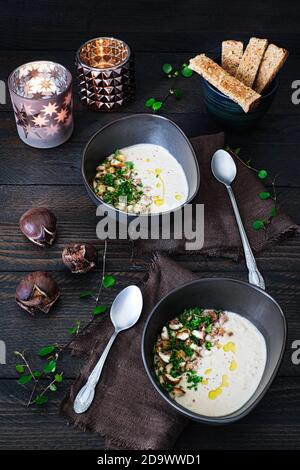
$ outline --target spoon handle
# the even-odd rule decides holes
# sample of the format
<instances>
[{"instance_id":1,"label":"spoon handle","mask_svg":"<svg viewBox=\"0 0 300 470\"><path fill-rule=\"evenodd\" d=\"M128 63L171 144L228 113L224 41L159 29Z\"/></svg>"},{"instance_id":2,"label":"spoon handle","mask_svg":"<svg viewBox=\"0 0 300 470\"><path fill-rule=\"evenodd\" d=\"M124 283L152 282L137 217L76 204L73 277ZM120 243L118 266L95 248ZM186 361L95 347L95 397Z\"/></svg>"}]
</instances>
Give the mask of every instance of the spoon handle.
<instances>
[{"instance_id":1,"label":"spoon handle","mask_svg":"<svg viewBox=\"0 0 300 470\"><path fill-rule=\"evenodd\" d=\"M255 259L249 243L239 211L233 191L231 186L226 186L231 202L233 208L237 223L245 255L246 264L249 272L248 277L250 283L259 287L265 290L265 283L263 278L257 267Z\"/></svg>"},{"instance_id":2,"label":"spoon handle","mask_svg":"<svg viewBox=\"0 0 300 470\"><path fill-rule=\"evenodd\" d=\"M108 354L115 339L119 331L115 330L102 354L100 358L91 373L85 385L78 392L74 402L74 411L78 414L85 412L90 406L93 400L95 392L95 388L100 378L103 367Z\"/></svg>"}]
</instances>

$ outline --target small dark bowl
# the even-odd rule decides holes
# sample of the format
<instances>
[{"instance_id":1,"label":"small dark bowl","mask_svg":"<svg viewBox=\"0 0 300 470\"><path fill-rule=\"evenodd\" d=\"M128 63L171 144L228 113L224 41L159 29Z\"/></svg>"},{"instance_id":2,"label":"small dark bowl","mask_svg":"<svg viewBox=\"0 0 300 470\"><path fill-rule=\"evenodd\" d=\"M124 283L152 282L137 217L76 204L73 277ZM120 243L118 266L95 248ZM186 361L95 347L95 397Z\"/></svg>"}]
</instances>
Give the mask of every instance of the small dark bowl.
<instances>
[{"instance_id":1,"label":"small dark bowl","mask_svg":"<svg viewBox=\"0 0 300 470\"><path fill-rule=\"evenodd\" d=\"M247 415L259 402L265 394L273 381L282 359L285 347L287 331L285 316L276 301L268 294L259 288L245 282L229 279L213 278L215 279L200 279L184 285L174 290L162 299L155 307L151 313L145 325L142 340L142 354L144 365L151 382L162 398L181 414L197 421L212 424L224 424L236 421ZM236 312L250 320L264 336L267 348L267 360L263 376L254 394L240 409L230 414L220 417L210 417L198 414L181 406L164 391L157 381L154 370L153 357L153 349L157 338L164 324L179 314L186 308L193 306L221 309Z\"/></svg>"},{"instance_id":2,"label":"small dark bowl","mask_svg":"<svg viewBox=\"0 0 300 470\"><path fill-rule=\"evenodd\" d=\"M182 206L190 202L198 192L200 181L200 172L196 156L193 148L189 140L180 128L172 121L162 116L146 113L142 113L124 117L110 123L101 128L90 140L84 149L82 163L82 174L85 185L89 195L97 206L103 204L109 215L118 219L118 215L127 213L107 204L95 194L91 186L91 182L95 175L97 165L117 149L141 143L147 143L159 145L167 149L176 159L181 165L187 178L189 189L188 197L186 202ZM135 215L128 214L128 220L135 217ZM144 216L151 216L151 213Z\"/></svg>"},{"instance_id":3,"label":"small dark bowl","mask_svg":"<svg viewBox=\"0 0 300 470\"><path fill-rule=\"evenodd\" d=\"M259 104L247 113L245 113L241 107L217 89L204 79L202 79L202 86L204 101L209 112L217 122L221 124L224 128L239 130L245 130L254 127L266 113L270 106L274 98L278 88L279 80L277 76L270 85L267 91L262 96Z\"/></svg>"}]
</instances>

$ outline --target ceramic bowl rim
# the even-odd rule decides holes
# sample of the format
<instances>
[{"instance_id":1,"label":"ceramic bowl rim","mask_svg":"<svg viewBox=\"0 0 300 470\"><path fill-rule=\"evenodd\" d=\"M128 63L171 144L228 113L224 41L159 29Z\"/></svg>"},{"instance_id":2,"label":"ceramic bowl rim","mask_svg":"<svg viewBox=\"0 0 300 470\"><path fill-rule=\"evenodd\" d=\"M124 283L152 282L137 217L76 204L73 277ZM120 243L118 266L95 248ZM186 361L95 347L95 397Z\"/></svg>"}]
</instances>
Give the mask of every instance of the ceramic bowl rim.
<instances>
[{"instance_id":1,"label":"ceramic bowl rim","mask_svg":"<svg viewBox=\"0 0 300 470\"><path fill-rule=\"evenodd\" d=\"M144 326L141 344L141 351L144 368L152 384L161 397L174 409L181 414L190 419L203 423L216 425L225 424L229 424L239 420L244 417L258 405L270 387L277 373L282 361L286 346L287 338L287 322L285 314L278 303L270 294L258 287L241 280L217 277L215 278L206 278L198 279L188 282L177 287L164 296L154 307L149 314ZM232 414L226 415L219 417L210 417L198 414L182 406L170 397L163 390L152 375L147 363L145 352L145 340L149 323L157 309L168 297L181 290L191 285L200 283L211 282L221 282L227 281L246 286L255 290L262 294L272 301L279 311L283 322L283 335L281 348L279 357L277 362L266 385L256 399L244 409L245 410L233 417ZM236 410L235 414L240 410ZM247 403L251 400L251 396L250 398Z\"/></svg>"},{"instance_id":2,"label":"ceramic bowl rim","mask_svg":"<svg viewBox=\"0 0 300 470\"><path fill-rule=\"evenodd\" d=\"M199 190L200 184L200 171L198 162L195 151L189 139L181 128L173 121L167 117L151 113L143 112L145 113L137 113L121 117L110 122L103 126L97 131L93 135L86 144L83 151L81 165L81 172L83 180L89 194L101 204L103 204L110 211L119 214L127 215L127 217L146 217L159 216L165 214L174 212L182 208L191 202L195 197ZM149 117L159 119L169 122L176 128L187 143L189 147L194 160L197 174L197 180L196 187L194 191L183 204L178 205L176 208L156 213L140 214L135 215L116 208L104 202L101 198L96 195L90 186L85 174L85 169L84 169L88 148L96 137L105 129L112 126L117 123L125 120L137 118L142 119Z\"/></svg>"},{"instance_id":3,"label":"ceramic bowl rim","mask_svg":"<svg viewBox=\"0 0 300 470\"><path fill-rule=\"evenodd\" d=\"M268 93L264 95L261 95L261 99L257 106L259 106L262 101L277 91L279 84L279 78L277 75L273 80L271 84L272 86ZM234 103L238 106L240 106L236 103L229 97L223 93L211 84L204 78L202 76L203 81L212 92Z\"/></svg>"}]
</instances>

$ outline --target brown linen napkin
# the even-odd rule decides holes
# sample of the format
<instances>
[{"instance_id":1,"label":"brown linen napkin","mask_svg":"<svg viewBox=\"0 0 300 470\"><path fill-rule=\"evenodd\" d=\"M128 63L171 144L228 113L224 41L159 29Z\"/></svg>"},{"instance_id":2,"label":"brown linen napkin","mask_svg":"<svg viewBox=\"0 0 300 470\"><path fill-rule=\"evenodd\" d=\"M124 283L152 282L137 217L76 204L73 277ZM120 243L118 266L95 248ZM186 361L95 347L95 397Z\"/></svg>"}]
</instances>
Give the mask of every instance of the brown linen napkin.
<instances>
[{"instance_id":1,"label":"brown linen napkin","mask_svg":"<svg viewBox=\"0 0 300 470\"><path fill-rule=\"evenodd\" d=\"M113 329L109 316L94 320L71 344L71 350L74 355L88 357L87 362L83 367L79 376L61 405L61 413L68 417L73 424L85 430L93 431L106 438L106 448L136 449L143 450L150 449L164 450L172 447L179 434L186 424L186 420L165 403L155 390L149 380L144 369L141 356L141 343L142 331L146 320L153 307L160 299L177 286L193 280L196 276L170 259L159 255L154 255L152 265L147 279L141 286L144 302L143 312L139 321L135 327L121 333L116 340L107 359L100 381L97 386L94 400L88 411L80 415L76 415L73 410L73 402L78 391L83 385L107 343Z\"/></svg>"},{"instance_id":2,"label":"brown linen napkin","mask_svg":"<svg viewBox=\"0 0 300 470\"><path fill-rule=\"evenodd\" d=\"M211 158L215 151L224 147L224 133L204 135L191 139L198 161L200 169L200 189L192 203L204 204L204 245L200 253L212 256L220 255L236 259L242 251L242 246L232 207L225 186L214 178L211 171ZM255 173L244 165L239 159L235 158L237 169L237 176L233 184L233 188L239 208L252 249L257 252L285 235L295 233L299 227L285 214L279 208L278 213L266 230L255 231L252 227L253 220L267 218L274 204L272 199L261 201L258 194L265 189ZM135 245L135 251L137 256L141 253L153 251L162 251L168 253L181 253L185 252L185 240L161 240L136 240ZM190 250L186 252L192 254L195 252Z\"/></svg>"}]
</instances>

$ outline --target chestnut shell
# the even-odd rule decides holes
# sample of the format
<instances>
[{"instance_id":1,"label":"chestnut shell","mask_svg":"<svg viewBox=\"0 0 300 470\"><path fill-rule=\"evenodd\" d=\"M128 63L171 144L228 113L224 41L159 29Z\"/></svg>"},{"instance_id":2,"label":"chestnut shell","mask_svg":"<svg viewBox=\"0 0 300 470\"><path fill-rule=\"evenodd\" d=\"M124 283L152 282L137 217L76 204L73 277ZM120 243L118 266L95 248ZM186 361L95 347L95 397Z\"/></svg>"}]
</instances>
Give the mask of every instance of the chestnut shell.
<instances>
[{"instance_id":1,"label":"chestnut shell","mask_svg":"<svg viewBox=\"0 0 300 470\"><path fill-rule=\"evenodd\" d=\"M62 253L62 259L65 266L69 268L72 273L86 273L92 269L96 265L97 259L97 252L95 248L92 244L86 243L74 243L66 246Z\"/></svg>"},{"instance_id":2,"label":"chestnut shell","mask_svg":"<svg viewBox=\"0 0 300 470\"><path fill-rule=\"evenodd\" d=\"M58 299L60 294L57 283L47 272L37 271L36 272L30 273L23 277L16 288L16 301L20 307L24 309L32 315L40 311L44 313L48 313L50 309Z\"/></svg>"},{"instance_id":3,"label":"chestnut shell","mask_svg":"<svg viewBox=\"0 0 300 470\"><path fill-rule=\"evenodd\" d=\"M39 207L30 209L23 214L20 219L19 225L22 232L29 240L36 244L40 246L52 245L56 234L56 218L54 214L48 209L44 207Z\"/></svg>"}]
</instances>

